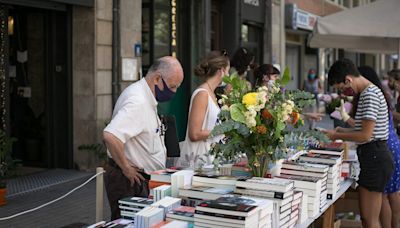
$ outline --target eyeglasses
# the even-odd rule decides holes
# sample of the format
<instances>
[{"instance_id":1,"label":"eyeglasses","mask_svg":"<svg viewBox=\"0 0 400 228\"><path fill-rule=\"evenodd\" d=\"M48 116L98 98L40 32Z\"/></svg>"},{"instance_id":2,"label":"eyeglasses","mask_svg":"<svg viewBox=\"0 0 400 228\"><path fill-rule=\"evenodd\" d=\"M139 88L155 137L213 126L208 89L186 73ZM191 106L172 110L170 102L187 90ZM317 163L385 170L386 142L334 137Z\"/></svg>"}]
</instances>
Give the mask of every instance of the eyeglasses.
<instances>
[{"instance_id":1,"label":"eyeglasses","mask_svg":"<svg viewBox=\"0 0 400 228\"><path fill-rule=\"evenodd\" d=\"M164 116L161 115L160 118L161 122L159 122L159 125L157 129L156 128L156 133L159 133L160 136L165 136L165 132L167 131L168 127L166 120L164 117Z\"/></svg>"}]
</instances>

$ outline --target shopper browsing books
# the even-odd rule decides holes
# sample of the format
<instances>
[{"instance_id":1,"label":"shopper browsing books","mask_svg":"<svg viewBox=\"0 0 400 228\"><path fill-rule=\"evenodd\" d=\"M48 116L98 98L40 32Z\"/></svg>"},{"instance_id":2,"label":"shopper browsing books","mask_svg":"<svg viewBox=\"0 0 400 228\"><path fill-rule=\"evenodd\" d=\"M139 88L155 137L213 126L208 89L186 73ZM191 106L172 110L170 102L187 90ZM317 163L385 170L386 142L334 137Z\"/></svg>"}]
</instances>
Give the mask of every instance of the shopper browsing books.
<instances>
[{"instance_id":1,"label":"shopper browsing books","mask_svg":"<svg viewBox=\"0 0 400 228\"><path fill-rule=\"evenodd\" d=\"M394 162L395 169L392 176L390 180L386 185L382 200L382 206L380 219L383 227L399 227L400 217L400 196L398 193L400 190L400 141L395 130L394 125L392 111L389 111L389 134L387 143L389 150L392 154ZM378 87L385 95L386 102L391 110L389 95L386 93L374 69L367 66L357 68L359 72L368 80ZM357 107L358 95L353 101L353 109L349 116L342 107L341 112L342 120L346 120L346 123L353 127L355 122L354 121L354 113L356 113Z\"/></svg>"},{"instance_id":2,"label":"shopper browsing books","mask_svg":"<svg viewBox=\"0 0 400 228\"><path fill-rule=\"evenodd\" d=\"M157 113L157 103L171 100L183 80L183 70L178 60L172 57L163 57L155 61L155 62L150 68L145 78L131 85L124 90L116 103L111 121L104 131L103 135L105 143L108 149L109 163L105 176L105 185L112 215L110 219L114 220L120 217L120 212L118 206L118 200L128 196L136 196L147 197L149 193L148 184L149 177L150 172L162 169L165 169L166 155L166 150L164 144L164 135L165 127L163 127Z\"/></svg>"},{"instance_id":3,"label":"shopper browsing books","mask_svg":"<svg viewBox=\"0 0 400 228\"><path fill-rule=\"evenodd\" d=\"M385 100L384 95L380 89L360 74L354 64L350 60L344 59L335 62L330 69L328 75L328 83L337 89L342 90L350 88L359 96L359 100L357 104L357 110L354 118L355 122L354 129L346 131L341 131L338 129L324 131L331 140L339 139L356 142L358 144L357 151L361 169L358 182L359 188L360 211L364 227L380 227L379 221L379 217L382 201L382 194L393 172L393 161L386 142L389 134L388 125L389 118L387 102L380 102Z\"/></svg>"},{"instance_id":4,"label":"shopper browsing books","mask_svg":"<svg viewBox=\"0 0 400 228\"><path fill-rule=\"evenodd\" d=\"M229 74L230 64L226 51L212 51L194 70L195 74L205 81L193 92L190 104L188 119L188 124L185 141L181 142L181 156L178 161L178 166L187 167L194 169L200 168L204 164L210 165L212 162L212 157L208 155L211 143L219 141L220 137L209 138L211 131L218 122L218 114L221 112L217 102L215 91L222 81L222 77Z\"/></svg>"}]
</instances>

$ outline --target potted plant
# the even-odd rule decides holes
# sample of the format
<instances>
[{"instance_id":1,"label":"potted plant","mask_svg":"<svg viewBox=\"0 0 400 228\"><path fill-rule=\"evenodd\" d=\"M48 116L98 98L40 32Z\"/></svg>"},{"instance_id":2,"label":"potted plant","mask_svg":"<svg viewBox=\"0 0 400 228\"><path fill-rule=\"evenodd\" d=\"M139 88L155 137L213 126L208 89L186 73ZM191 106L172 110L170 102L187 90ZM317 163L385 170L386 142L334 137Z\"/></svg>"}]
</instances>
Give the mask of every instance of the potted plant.
<instances>
[{"instance_id":1,"label":"potted plant","mask_svg":"<svg viewBox=\"0 0 400 228\"><path fill-rule=\"evenodd\" d=\"M12 170L14 170L15 166L15 161L11 158L12 146L16 139L12 137L11 138L7 136L5 132L1 129L0 130L0 206L5 205L6 203L5 196L7 191L6 180L9 175L10 175Z\"/></svg>"}]
</instances>

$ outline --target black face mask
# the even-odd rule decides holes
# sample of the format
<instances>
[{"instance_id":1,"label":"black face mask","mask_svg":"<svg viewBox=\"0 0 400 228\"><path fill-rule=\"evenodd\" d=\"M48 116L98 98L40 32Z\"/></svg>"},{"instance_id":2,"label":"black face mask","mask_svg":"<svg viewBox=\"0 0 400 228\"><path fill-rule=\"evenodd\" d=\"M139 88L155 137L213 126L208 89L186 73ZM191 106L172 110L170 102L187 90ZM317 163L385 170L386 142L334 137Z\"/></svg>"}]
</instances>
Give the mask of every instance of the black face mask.
<instances>
[{"instance_id":1,"label":"black face mask","mask_svg":"<svg viewBox=\"0 0 400 228\"><path fill-rule=\"evenodd\" d=\"M162 77L161 77L163 84L164 89L162 90L159 89L157 85L155 85L155 90L156 100L159 102L165 102L171 100L175 94L176 93L171 90L170 90L165 82Z\"/></svg>"}]
</instances>

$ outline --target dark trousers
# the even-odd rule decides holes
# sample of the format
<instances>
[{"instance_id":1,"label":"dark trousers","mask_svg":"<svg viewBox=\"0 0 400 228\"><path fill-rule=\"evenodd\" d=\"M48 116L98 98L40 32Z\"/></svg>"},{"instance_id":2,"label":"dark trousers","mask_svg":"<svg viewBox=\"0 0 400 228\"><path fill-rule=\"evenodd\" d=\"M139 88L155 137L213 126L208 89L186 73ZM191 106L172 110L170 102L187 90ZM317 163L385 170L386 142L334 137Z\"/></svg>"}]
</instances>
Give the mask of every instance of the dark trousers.
<instances>
[{"instance_id":1,"label":"dark trousers","mask_svg":"<svg viewBox=\"0 0 400 228\"><path fill-rule=\"evenodd\" d=\"M132 187L128 178L123 174L121 169L117 166L115 162L111 160L106 170L105 177L105 186L110 207L111 211L111 220L115 220L121 217L120 213L118 200L127 197L148 197L149 193L148 180L148 175L142 174L146 179L146 180L139 184L135 183Z\"/></svg>"}]
</instances>

